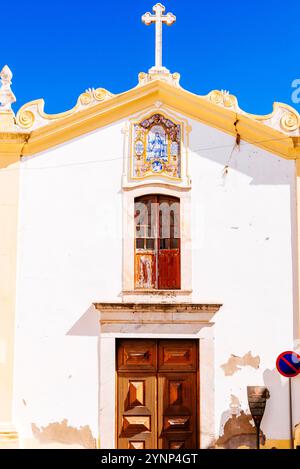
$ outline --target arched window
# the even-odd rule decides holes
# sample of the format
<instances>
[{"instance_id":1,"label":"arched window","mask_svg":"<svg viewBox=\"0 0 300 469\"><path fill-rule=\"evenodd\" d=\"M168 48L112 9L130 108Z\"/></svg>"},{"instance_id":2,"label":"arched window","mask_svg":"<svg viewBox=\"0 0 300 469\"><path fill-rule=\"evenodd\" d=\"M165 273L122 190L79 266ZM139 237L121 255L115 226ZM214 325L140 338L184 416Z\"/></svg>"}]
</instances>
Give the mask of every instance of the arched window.
<instances>
[{"instance_id":1,"label":"arched window","mask_svg":"<svg viewBox=\"0 0 300 469\"><path fill-rule=\"evenodd\" d=\"M141 197L135 199L135 289L180 289L180 201L178 198L161 195L150 195Z\"/></svg>"}]
</instances>

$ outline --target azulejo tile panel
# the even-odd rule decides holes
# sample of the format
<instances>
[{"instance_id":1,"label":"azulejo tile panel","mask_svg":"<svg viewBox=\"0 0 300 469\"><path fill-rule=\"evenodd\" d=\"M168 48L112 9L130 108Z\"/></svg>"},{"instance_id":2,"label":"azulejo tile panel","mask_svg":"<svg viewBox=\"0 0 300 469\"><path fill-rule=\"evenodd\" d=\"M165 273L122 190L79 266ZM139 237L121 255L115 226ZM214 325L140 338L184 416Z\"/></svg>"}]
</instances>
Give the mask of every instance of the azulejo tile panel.
<instances>
[{"instance_id":1,"label":"azulejo tile panel","mask_svg":"<svg viewBox=\"0 0 300 469\"><path fill-rule=\"evenodd\" d=\"M182 125L175 122L160 113L153 113L152 115L132 125L132 178L137 179L141 179L151 176L162 176L173 179L181 180L181 153L182 131Z\"/></svg>"}]
</instances>

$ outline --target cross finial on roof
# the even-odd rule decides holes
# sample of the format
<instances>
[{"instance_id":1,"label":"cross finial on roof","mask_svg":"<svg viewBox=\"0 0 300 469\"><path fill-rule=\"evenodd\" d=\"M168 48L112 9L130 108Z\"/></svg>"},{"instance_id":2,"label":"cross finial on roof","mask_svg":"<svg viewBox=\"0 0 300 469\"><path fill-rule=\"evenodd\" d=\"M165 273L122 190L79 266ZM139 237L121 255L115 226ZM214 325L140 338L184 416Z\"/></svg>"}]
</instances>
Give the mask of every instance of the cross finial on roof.
<instances>
[{"instance_id":1,"label":"cross finial on roof","mask_svg":"<svg viewBox=\"0 0 300 469\"><path fill-rule=\"evenodd\" d=\"M172 13L168 13L164 16L165 8L162 4L158 3L153 7L154 15L149 12L145 13L142 17L142 21L148 26L155 22L156 31L155 48L155 65L154 69L158 71L163 69L162 62L162 26L164 22L169 26L176 22L176 17Z\"/></svg>"}]
</instances>

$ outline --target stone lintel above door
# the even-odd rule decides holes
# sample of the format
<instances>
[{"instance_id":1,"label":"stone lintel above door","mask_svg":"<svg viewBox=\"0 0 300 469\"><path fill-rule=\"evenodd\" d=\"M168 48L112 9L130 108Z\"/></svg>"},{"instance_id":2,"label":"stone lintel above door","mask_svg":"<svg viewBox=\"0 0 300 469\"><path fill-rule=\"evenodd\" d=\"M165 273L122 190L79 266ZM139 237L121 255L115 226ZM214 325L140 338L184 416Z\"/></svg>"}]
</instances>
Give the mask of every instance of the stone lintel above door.
<instances>
[{"instance_id":1,"label":"stone lintel above door","mask_svg":"<svg viewBox=\"0 0 300 469\"><path fill-rule=\"evenodd\" d=\"M221 304L172 303L106 303L95 303L94 305L100 316L100 329L101 333L141 333L196 334L203 326L212 325L212 319L222 306Z\"/></svg>"}]
</instances>

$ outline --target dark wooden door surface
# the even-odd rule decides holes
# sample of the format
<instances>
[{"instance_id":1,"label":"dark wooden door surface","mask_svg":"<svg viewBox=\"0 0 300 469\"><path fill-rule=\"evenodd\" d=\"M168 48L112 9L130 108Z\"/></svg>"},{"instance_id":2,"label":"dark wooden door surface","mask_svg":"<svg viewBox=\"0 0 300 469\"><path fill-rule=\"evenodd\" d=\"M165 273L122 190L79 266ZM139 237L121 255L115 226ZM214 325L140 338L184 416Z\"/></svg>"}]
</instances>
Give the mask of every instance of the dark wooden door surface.
<instances>
[{"instance_id":1,"label":"dark wooden door surface","mask_svg":"<svg viewBox=\"0 0 300 469\"><path fill-rule=\"evenodd\" d=\"M198 352L197 342L192 340L119 340L117 344L118 401L117 406L118 413L117 424L118 448L135 449L154 449L158 448L171 449L197 449L197 386Z\"/></svg>"}]
</instances>

